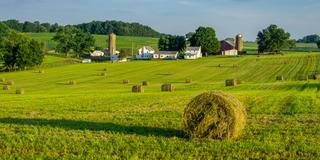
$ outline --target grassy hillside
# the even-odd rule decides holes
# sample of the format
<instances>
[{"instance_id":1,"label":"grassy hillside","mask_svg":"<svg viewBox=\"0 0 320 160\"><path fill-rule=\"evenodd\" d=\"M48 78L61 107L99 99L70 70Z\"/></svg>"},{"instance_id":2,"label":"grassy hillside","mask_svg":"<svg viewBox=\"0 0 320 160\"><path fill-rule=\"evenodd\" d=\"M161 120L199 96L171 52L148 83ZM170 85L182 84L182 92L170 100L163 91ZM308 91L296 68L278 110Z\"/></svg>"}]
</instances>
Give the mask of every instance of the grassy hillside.
<instances>
[{"instance_id":1,"label":"grassy hillside","mask_svg":"<svg viewBox=\"0 0 320 160\"><path fill-rule=\"evenodd\" d=\"M269 158L274 159L295 159L299 158L314 159L320 157L320 115L319 82L314 80L306 81L296 81L299 76L303 74L311 75L316 72L320 72L320 53L291 53L284 56L263 56L259 58L255 56L235 57L214 57L193 61L137 61L125 63L78 64L46 68L44 74L40 74L33 71L10 73L1 73L0 77L15 81L16 85L9 91L0 91L0 159L14 158L31 159L41 158L92 159L104 158L111 159L211 159L218 157L244 159L248 158L261 159ZM183 135L182 119L184 108L191 98L203 92L212 90L221 90L234 95L245 105L248 113L248 121L243 135L239 141L197 140L186 139ZM131 93L131 86L144 80L149 80L152 84L145 89L145 93L137 94ZM172 82L178 90L173 93L160 93L160 85L165 82ZM237 78L243 80L244 84L234 87L225 88L224 81L229 78ZM15 88L25 88L26 95L14 95ZM54 63L65 60L48 57L45 64ZM277 75L283 75L289 80L284 82L274 81ZM109 69L107 78L100 76L103 68ZM75 80L79 83L74 86L66 85L69 80ZM192 78L193 84L184 84L185 78ZM129 85L122 84L123 79L131 80ZM233 68L234 63L240 67ZM220 63L223 67L217 67Z\"/></svg>"},{"instance_id":2,"label":"grassy hillside","mask_svg":"<svg viewBox=\"0 0 320 160\"><path fill-rule=\"evenodd\" d=\"M158 48L158 38L137 37L119 36L117 36L117 47L118 49L125 48L132 48L136 51L140 48L145 45L148 45L156 49ZM52 42L52 37L56 34L52 33L29 33L28 35L37 40L44 42L46 46L49 50L51 50L55 48L56 44L53 40ZM103 48L108 48L107 42L108 38L108 36L98 35L94 35L96 41L96 45Z\"/></svg>"}]
</instances>

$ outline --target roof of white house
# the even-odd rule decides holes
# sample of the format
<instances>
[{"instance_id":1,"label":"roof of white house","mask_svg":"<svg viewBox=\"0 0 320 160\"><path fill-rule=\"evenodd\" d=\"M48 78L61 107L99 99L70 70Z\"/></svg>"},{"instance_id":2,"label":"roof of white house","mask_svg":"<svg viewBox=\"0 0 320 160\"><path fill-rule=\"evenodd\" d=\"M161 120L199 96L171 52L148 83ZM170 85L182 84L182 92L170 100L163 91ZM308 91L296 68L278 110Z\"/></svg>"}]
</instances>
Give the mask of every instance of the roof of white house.
<instances>
[{"instance_id":1,"label":"roof of white house","mask_svg":"<svg viewBox=\"0 0 320 160\"><path fill-rule=\"evenodd\" d=\"M158 54L170 54L174 55L178 53L177 51L159 51L155 53Z\"/></svg>"},{"instance_id":2,"label":"roof of white house","mask_svg":"<svg viewBox=\"0 0 320 160\"><path fill-rule=\"evenodd\" d=\"M201 48L202 47L187 47L186 51L199 51Z\"/></svg>"},{"instance_id":3,"label":"roof of white house","mask_svg":"<svg viewBox=\"0 0 320 160\"><path fill-rule=\"evenodd\" d=\"M147 50L154 51L155 51L152 47L148 46L144 46Z\"/></svg>"}]
</instances>

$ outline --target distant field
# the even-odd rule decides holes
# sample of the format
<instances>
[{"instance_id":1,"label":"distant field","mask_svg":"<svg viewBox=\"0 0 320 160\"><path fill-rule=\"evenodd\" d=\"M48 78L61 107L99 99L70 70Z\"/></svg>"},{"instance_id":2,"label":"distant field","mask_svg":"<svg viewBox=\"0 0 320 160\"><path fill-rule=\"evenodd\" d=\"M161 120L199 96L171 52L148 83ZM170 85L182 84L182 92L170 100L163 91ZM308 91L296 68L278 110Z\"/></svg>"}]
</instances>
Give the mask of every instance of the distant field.
<instances>
[{"instance_id":1,"label":"distant field","mask_svg":"<svg viewBox=\"0 0 320 160\"><path fill-rule=\"evenodd\" d=\"M118 36L117 39L117 47L118 49L125 48L133 48L135 53L137 53L138 49L145 45L148 45L152 47L157 50L158 50L158 38L136 37ZM44 42L46 47L48 50L52 50L55 48L56 44L52 39L54 35L54 33L30 33L27 35L29 35L33 38L38 40ZM292 49L285 49L286 51L297 52L316 51L320 51L320 49L318 49L316 44L298 43L297 42L297 47ZM107 48L108 46L107 44L108 36L100 35L94 35L96 41L96 45L103 48ZM245 50L247 50L249 54L256 54L258 46L255 42L247 42L244 44Z\"/></svg>"},{"instance_id":2,"label":"distant field","mask_svg":"<svg viewBox=\"0 0 320 160\"><path fill-rule=\"evenodd\" d=\"M158 40L157 38L137 37L117 36L117 48L119 49L126 48L130 48L130 50L133 46L134 51L137 52L139 48L140 48L145 45L148 45L152 47L157 50L158 48ZM28 35L37 40L44 42L46 47L50 50L52 50L55 48L56 44L52 39L52 37L56 34L52 33L29 33ZM108 38L108 36L98 35L94 35L96 41L96 45L103 48L108 48L107 42Z\"/></svg>"},{"instance_id":3,"label":"distant field","mask_svg":"<svg viewBox=\"0 0 320 160\"><path fill-rule=\"evenodd\" d=\"M10 91L0 91L0 159L55 159L59 158L70 159L214 159L219 158L230 159L318 159L320 155L320 102L319 81L314 80L306 81L297 81L301 75L309 75L311 79L315 73L320 73L320 53L287 53L283 55L256 56L252 55L236 57L224 57L220 56L205 58L199 60L157 61L136 61L125 63L108 63L61 65L66 59L47 56L44 65L45 74L40 74L35 71L29 71L10 73L0 73L0 77L15 81L15 84ZM247 125L240 140L236 141L206 140L192 140L184 137L182 121L184 109L189 100L204 91L219 90L235 95L245 106L248 114ZM145 88L145 93L137 94L131 93L132 84L139 84L145 80L150 81L151 85ZM176 93L160 93L160 85L166 82L172 82L176 87ZM244 84L234 87L225 87L225 79L234 78L242 80ZM25 88L26 95L15 95L15 88ZM278 75L282 75L288 80L283 82L275 81ZM68 80L75 80L78 84L73 86L67 85ZM102 77L101 72L107 67L107 77ZM188 84L184 83L186 78L192 79L194 83ZM122 84L123 79L131 80L129 85ZM234 64L240 67L233 68Z\"/></svg>"}]
</instances>

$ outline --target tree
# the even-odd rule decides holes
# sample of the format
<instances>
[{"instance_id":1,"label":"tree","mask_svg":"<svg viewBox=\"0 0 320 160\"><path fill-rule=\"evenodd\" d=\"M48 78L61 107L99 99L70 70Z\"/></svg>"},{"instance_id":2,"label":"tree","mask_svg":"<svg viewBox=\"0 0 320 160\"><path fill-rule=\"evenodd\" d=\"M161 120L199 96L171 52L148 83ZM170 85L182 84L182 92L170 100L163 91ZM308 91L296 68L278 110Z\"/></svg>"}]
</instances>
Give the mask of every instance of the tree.
<instances>
[{"instance_id":1,"label":"tree","mask_svg":"<svg viewBox=\"0 0 320 160\"><path fill-rule=\"evenodd\" d=\"M189 39L191 47L192 46L200 46L202 47L202 51L207 54L212 54L217 53L220 49L220 43L216 36L215 30L213 28L209 27L199 27L196 31L196 33Z\"/></svg>"},{"instance_id":2,"label":"tree","mask_svg":"<svg viewBox=\"0 0 320 160\"><path fill-rule=\"evenodd\" d=\"M89 33L85 33L79 30L74 31L76 32L73 41L75 41L71 44L73 44L72 48L76 54L77 54L79 58L81 54L88 53L94 48L95 44L95 40L93 36Z\"/></svg>"},{"instance_id":3,"label":"tree","mask_svg":"<svg viewBox=\"0 0 320 160\"><path fill-rule=\"evenodd\" d=\"M195 34L194 32L190 32L186 34L186 38L189 39Z\"/></svg>"},{"instance_id":4,"label":"tree","mask_svg":"<svg viewBox=\"0 0 320 160\"><path fill-rule=\"evenodd\" d=\"M280 53L282 49L286 47L290 38L290 33L286 32L285 31L284 29L276 27L278 26L276 25L270 25L269 27L259 32L257 36L257 40L259 53L269 52L273 52Z\"/></svg>"},{"instance_id":5,"label":"tree","mask_svg":"<svg viewBox=\"0 0 320 160\"><path fill-rule=\"evenodd\" d=\"M68 55L68 54L72 49L74 45L74 36L75 30L73 28L69 28L65 27L66 28L60 28L56 34L52 39L58 43L55 49L57 51L55 52L64 53L67 57Z\"/></svg>"},{"instance_id":6,"label":"tree","mask_svg":"<svg viewBox=\"0 0 320 160\"><path fill-rule=\"evenodd\" d=\"M131 56L131 49L127 48L123 48L125 49L120 49L120 51L119 58L122 59L127 58L130 54Z\"/></svg>"},{"instance_id":7,"label":"tree","mask_svg":"<svg viewBox=\"0 0 320 160\"><path fill-rule=\"evenodd\" d=\"M11 30L10 30L6 37L4 37L2 42L1 45L0 50L3 55L4 64L6 68L10 71L18 69L25 69L39 65L43 62L44 55L43 52L43 44L24 35L15 31Z\"/></svg>"},{"instance_id":8,"label":"tree","mask_svg":"<svg viewBox=\"0 0 320 160\"><path fill-rule=\"evenodd\" d=\"M87 53L89 53L94 46L95 42L94 38L91 34L87 33L85 33L77 29L70 27L63 27L65 28L60 28L59 30L53 38L53 40L57 42L58 43L56 47L56 52L64 53L67 57L69 52L74 51L74 52L78 57L82 54Z\"/></svg>"},{"instance_id":9,"label":"tree","mask_svg":"<svg viewBox=\"0 0 320 160\"><path fill-rule=\"evenodd\" d=\"M296 40L288 40L287 44L288 42L288 48L291 49L296 47Z\"/></svg>"},{"instance_id":10,"label":"tree","mask_svg":"<svg viewBox=\"0 0 320 160\"><path fill-rule=\"evenodd\" d=\"M176 51L183 52L185 50L186 46L186 41L184 36L176 36L166 35L161 37L158 42L158 46L159 50L164 51Z\"/></svg>"},{"instance_id":11,"label":"tree","mask_svg":"<svg viewBox=\"0 0 320 160\"><path fill-rule=\"evenodd\" d=\"M318 48L320 48L320 39L317 43Z\"/></svg>"},{"instance_id":12,"label":"tree","mask_svg":"<svg viewBox=\"0 0 320 160\"><path fill-rule=\"evenodd\" d=\"M316 43L320 40L320 36L316 34L312 34L314 35L308 35L299 40L299 42L306 43Z\"/></svg>"}]
</instances>

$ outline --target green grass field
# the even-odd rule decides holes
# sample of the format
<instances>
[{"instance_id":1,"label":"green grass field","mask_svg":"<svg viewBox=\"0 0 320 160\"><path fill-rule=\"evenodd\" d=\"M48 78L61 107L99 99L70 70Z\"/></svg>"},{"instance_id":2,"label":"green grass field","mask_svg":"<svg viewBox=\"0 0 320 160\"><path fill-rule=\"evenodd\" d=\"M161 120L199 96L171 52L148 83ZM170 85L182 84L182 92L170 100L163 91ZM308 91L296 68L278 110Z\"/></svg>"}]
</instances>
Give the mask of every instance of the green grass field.
<instances>
[{"instance_id":1,"label":"green grass field","mask_svg":"<svg viewBox=\"0 0 320 160\"><path fill-rule=\"evenodd\" d=\"M135 52L137 52L139 48L143 47L144 45L148 45L154 48L154 49L158 49L158 38L138 37L118 36L117 37L117 47L118 49L122 49L129 48L129 49L133 48ZM28 35L37 40L44 42L45 45L48 50L52 50L55 48L56 44L57 43L53 41L52 38L55 34L53 33L29 33ZM94 37L96 41L96 46L98 46L104 48L108 48L107 39L108 41L108 37L106 34L105 36L101 35L94 35Z\"/></svg>"},{"instance_id":2,"label":"green grass field","mask_svg":"<svg viewBox=\"0 0 320 160\"><path fill-rule=\"evenodd\" d=\"M320 155L320 102L319 81L297 81L298 77L305 74L312 75L320 70L320 53L288 53L283 56L278 55L257 57L252 55L237 57L213 57L192 61L183 60L175 61L136 61L125 63L113 63L56 65L67 60L62 58L46 57L44 66L55 66L46 68L44 74L40 74L35 71L29 71L10 73L0 73L0 77L4 77L8 80L14 80L16 84L8 91L0 91L0 159L55 159L59 158L71 159L225 159L318 159ZM192 140L184 137L182 119L185 106L192 98L201 93L212 90L220 90L236 96L245 106L248 113L248 118L245 130L240 140L236 141L206 140ZM131 93L132 84L138 84L145 80L151 81L151 85L145 88L145 93ZM160 93L160 84L171 81L176 87L176 93ZM227 78L236 78L245 82L241 85L227 88L224 83ZM26 95L15 95L15 88L25 88ZM282 75L288 80L280 83L275 80L277 75ZM79 84L72 86L66 85L69 80L75 80ZM108 78L100 76L104 68L107 68ZM131 81L127 86L121 83L125 78ZM193 84L184 83L186 78L192 78ZM233 68L234 63L240 67ZM220 63L223 67L217 67Z\"/></svg>"}]
</instances>

